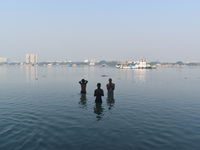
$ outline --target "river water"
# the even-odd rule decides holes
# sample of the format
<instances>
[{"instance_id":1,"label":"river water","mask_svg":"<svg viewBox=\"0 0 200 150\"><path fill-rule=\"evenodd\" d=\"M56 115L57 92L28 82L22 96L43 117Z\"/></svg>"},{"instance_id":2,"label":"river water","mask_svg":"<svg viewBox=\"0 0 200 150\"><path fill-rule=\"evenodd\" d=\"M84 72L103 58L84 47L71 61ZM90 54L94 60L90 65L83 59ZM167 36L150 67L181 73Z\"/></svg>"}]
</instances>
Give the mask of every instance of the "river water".
<instances>
[{"instance_id":1,"label":"river water","mask_svg":"<svg viewBox=\"0 0 200 150\"><path fill-rule=\"evenodd\" d=\"M0 150L41 150L53 150L57 149L62 150L66 149L81 150L85 150L94 149L99 150L103 149L114 150L188 150L195 150L200 149L200 84L200 68L159 68L152 70L134 70L118 69L106 67L97 68L81 67L62 67L64 66L38 67L0 66ZM100 82L105 94L102 105L95 105L94 91L98 82ZM116 86L115 92L113 98L107 97L106 85L111 77ZM86 95L81 95L79 81L83 78L88 80Z\"/></svg>"}]
</instances>

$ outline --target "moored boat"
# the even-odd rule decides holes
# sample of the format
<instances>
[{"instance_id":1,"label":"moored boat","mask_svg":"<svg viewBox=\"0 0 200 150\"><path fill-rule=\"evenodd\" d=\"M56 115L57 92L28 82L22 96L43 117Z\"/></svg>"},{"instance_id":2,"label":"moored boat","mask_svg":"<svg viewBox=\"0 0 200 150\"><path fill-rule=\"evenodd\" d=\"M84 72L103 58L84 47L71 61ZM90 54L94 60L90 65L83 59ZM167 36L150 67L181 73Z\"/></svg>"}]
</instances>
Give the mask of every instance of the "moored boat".
<instances>
[{"instance_id":1,"label":"moored boat","mask_svg":"<svg viewBox=\"0 0 200 150\"><path fill-rule=\"evenodd\" d=\"M118 64L117 63L116 68L127 69L131 69L132 65L128 64Z\"/></svg>"},{"instance_id":2,"label":"moored boat","mask_svg":"<svg viewBox=\"0 0 200 150\"><path fill-rule=\"evenodd\" d=\"M128 64L128 63L122 64L118 64L117 63L116 68L127 69L156 69L156 66L152 66L149 64L144 60L139 60L141 61L136 61Z\"/></svg>"}]
</instances>

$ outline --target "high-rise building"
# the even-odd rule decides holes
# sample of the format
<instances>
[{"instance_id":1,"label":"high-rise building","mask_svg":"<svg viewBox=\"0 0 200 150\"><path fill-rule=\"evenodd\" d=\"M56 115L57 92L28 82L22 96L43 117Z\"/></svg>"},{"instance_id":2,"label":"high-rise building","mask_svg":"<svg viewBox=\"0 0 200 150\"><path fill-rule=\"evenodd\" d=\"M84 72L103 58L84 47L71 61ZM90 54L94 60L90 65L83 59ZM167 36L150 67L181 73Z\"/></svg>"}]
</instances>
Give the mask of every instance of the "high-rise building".
<instances>
[{"instance_id":1,"label":"high-rise building","mask_svg":"<svg viewBox=\"0 0 200 150\"><path fill-rule=\"evenodd\" d=\"M37 63L37 54L31 54L30 57L30 63L34 64Z\"/></svg>"},{"instance_id":2,"label":"high-rise building","mask_svg":"<svg viewBox=\"0 0 200 150\"><path fill-rule=\"evenodd\" d=\"M26 54L26 63L36 64L38 62L37 59L37 54Z\"/></svg>"},{"instance_id":3,"label":"high-rise building","mask_svg":"<svg viewBox=\"0 0 200 150\"><path fill-rule=\"evenodd\" d=\"M30 63L30 54L26 54L26 63Z\"/></svg>"}]
</instances>

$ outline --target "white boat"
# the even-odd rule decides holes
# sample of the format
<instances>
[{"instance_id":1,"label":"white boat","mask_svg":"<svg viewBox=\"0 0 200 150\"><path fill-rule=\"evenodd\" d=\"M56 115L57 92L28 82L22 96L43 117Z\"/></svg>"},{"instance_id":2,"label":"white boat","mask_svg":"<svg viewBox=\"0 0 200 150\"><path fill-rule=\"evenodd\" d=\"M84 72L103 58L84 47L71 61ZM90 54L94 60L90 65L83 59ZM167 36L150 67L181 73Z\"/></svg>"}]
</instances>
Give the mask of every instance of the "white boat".
<instances>
[{"instance_id":1,"label":"white boat","mask_svg":"<svg viewBox=\"0 0 200 150\"><path fill-rule=\"evenodd\" d=\"M117 63L116 68L127 69L131 69L132 67L132 65L128 64L118 64Z\"/></svg>"},{"instance_id":2,"label":"white boat","mask_svg":"<svg viewBox=\"0 0 200 150\"><path fill-rule=\"evenodd\" d=\"M142 60L140 62L139 60L136 64L135 62L135 66L132 66L132 69L153 69L150 67L153 67L146 62L147 61Z\"/></svg>"},{"instance_id":3,"label":"white boat","mask_svg":"<svg viewBox=\"0 0 200 150\"><path fill-rule=\"evenodd\" d=\"M149 64L144 60L140 60L140 61L133 62L130 64L118 64L117 63L116 68L127 69L156 69L156 67L154 66L152 66Z\"/></svg>"}]
</instances>

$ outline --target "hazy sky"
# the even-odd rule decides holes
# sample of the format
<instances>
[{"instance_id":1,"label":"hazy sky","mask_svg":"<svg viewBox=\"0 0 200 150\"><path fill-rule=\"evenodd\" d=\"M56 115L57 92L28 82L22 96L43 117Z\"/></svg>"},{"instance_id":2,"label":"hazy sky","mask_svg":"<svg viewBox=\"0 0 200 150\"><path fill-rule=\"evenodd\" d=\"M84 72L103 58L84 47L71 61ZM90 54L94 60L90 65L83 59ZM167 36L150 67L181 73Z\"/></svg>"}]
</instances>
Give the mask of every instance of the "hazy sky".
<instances>
[{"instance_id":1,"label":"hazy sky","mask_svg":"<svg viewBox=\"0 0 200 150\"><path fill-rule=\"evenodd\" d=\"M38 54L39 61L58 60L64 60L81 61L93 58L96 60L137 60L141 58L145 58L150 61L154 61L158 60L162 62L169 61L200 61L200 0L0 0L0 57L7 57L14 61L25 61L25 54L29 53Z\"/></svg>"}]
</instances>

